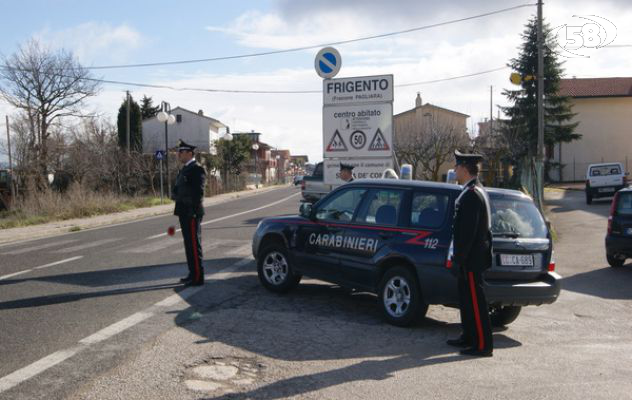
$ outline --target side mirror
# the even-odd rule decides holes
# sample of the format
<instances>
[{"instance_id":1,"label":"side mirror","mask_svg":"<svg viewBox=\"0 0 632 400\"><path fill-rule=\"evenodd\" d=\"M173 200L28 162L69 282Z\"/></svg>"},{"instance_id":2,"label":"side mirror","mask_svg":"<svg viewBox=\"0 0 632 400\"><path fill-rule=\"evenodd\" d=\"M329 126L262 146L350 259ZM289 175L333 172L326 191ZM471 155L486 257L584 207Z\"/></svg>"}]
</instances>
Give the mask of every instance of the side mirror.
<instances>
[{"instance_id":1,"label":"side mirror","mask_svg":"<svg viewBox=\"0 0 632 400\"><path fill-rule=\"evenodd\" d=\"M302 203L300 206L299 211L300 215L305 218L311 218L313 207L312 203Z\"/></svg>"}]
</instances>

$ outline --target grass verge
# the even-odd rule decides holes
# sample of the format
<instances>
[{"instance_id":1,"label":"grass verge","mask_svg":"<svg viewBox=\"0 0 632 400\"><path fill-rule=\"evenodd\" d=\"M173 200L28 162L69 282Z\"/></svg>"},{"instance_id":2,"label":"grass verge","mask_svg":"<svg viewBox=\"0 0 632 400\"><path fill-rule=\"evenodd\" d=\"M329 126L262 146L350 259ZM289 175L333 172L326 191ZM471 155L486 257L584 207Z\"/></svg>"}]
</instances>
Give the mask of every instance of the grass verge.
<instances>
[{"instance_id":1,"label":"grass verge","mask_svg":"<svg viewBox=\"0 0 632 400\"><path fill-rule=\"evenodd\" d=\"M73 185L66 193L60 193L49 190L28 196L9 211L0 212L0 229L5 229L40 224L55 221L89 217L130 210L138 208L149 207L160 205L160 197L144 196L133 197L104 193L99 193L87 190L78 185ZM172 203L172 200L165 199L164 204ZM75 229L80 227L71 227Z\"/></svg>"}]
</instances>

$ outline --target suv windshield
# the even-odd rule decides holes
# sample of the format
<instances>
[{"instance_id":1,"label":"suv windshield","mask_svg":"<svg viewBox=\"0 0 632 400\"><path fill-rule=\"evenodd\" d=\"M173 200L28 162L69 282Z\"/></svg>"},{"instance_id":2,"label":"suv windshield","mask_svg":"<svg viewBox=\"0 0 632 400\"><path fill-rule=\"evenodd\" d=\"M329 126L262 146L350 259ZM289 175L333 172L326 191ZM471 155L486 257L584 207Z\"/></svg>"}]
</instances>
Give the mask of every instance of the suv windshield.
<instances>
[{"instance_id":1,"label":"suv windshield","mask_svg":"<svg viewBox=\"0 0 632 400\"><path fill-rule=\"evenodd\" d=\"M529 199L521 199L505 197L498 197L490 196L490 203L492 215L492 234L497 237L526 238L547 238L548 231L545 223L540 213L533 202Z\"/></svg>"}]
</instances>

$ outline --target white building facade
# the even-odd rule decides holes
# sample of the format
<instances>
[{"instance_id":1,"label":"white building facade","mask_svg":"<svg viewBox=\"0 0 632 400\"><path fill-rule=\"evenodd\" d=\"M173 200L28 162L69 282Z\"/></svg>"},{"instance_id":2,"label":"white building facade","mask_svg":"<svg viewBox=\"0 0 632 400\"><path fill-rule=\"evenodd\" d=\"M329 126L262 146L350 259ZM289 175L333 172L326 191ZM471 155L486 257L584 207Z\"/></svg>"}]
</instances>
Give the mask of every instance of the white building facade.
<instances>
[{"instance_id":1,"label":"white building facade","mask_svg":"<svg viewBox=\"0 0 632 400\"><path fill-rule=\"evenodd\" d=\"M221 137L219 132L228 128L225 124L213 118L204 115L201 109L198 113L178 107L171 110L171 114L175 116L175 123L168 125L168 148L175 148L179 139L189 144L196 146L198 151L208 153L214 153L213 143ZM142 122L143 153L154 153L158 150L165 150L165 123L158 121L157 117L153 117Z\"/></svg>"}]
</instances>

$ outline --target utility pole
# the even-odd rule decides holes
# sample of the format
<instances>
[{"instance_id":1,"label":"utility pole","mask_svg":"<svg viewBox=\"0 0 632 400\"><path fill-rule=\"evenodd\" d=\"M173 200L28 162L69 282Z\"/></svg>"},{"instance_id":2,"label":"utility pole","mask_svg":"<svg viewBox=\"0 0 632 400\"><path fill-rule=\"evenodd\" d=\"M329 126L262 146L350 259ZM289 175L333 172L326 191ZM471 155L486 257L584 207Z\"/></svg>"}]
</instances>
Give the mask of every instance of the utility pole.
<instances>
[{"instance_id":1,"label":"utility pole","mask_svg":"<svg viewBox=\"0 0 632 400\"><path fill-rule=\"evenodd\" d=\"M127 149L128 157L130 154L130 102L130 96L129 91L126 91L127 100L126 103L127 104L126 109L126 137Z\"/></svg>"},{"instance_id":2,"label":"utility pole","mask_svg":"<svg viewBox=\"0 0 632 400\"><path fill-rule=\"evenodd\" d=\"M494 146L495 144L493 132L493 86L490 85L490 112L489 129L489 133L491 152L492 158L489 169L491 173L491 184L495 186L496 176L496 150Z\"/></svg>"},{"instance_id":3,"label":"utility pole","mask_svg":"<svg viewBox=\"0 0 632 400\"><path fill-rule=\"evenodd\" d=\"M11 146L10 135L9 118L7 114L5 117L6 124L7 140L9 167L10 174L9 175L9 183L8 181L9 186L11 199L15 199L14 187L13 180L13 170L12 157Z\"/></svg>"},{"instance_id":4,"label":"utility pole","mask_svg":"<svg viewBox=\"0 0 632 400\"><path fill-rule=\"evenodd\" d=\"M543 4L542 0L538 0L537 5L537 75L536 83L537 85L537 114L538 124L537 161L536 167L537 179L537 186L538 206L542 209L543 194L544 156L544 107L543 103L544 97L544 86L545 82L544 73L544 60L543 13Z\"/></svg>"}]
</instances>

